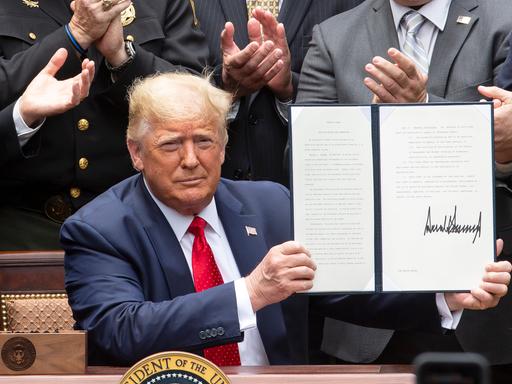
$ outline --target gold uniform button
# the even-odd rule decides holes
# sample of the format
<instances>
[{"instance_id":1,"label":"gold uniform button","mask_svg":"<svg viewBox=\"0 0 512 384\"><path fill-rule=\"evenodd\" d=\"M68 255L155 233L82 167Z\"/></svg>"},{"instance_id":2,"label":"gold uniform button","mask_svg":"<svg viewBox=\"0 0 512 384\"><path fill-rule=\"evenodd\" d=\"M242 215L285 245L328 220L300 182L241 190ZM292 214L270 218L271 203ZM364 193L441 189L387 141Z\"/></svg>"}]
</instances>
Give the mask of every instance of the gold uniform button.
<instances>
[{"instance_id":1,"label":"gold uniform button","mask_svg":"<svg viewBox=\"0 0 512 384\"><path fill-rule=\"evenodd\" d=\"M134 42L135 39L133 35L127 35L126 37L126 41L127 40L131 42Z\"/></svg>"},{"instance_id":2,"label":"gold uniform button","mask_svg":"<svg viewBox=\"0 0 512 384\"><path fill-rule=\"evenodd\" d=\"M89 163L87 158L80 158L79 161L79 165L80 169L85 170L88 166Z\"/></svg>"},{"instance_id":3,"label":"gold uniform button","mask_svg":"<svg viewBox=\"0 0 512 384\"><path fill-rule=\"evenodd\" d=\"M77 124L78 129L81 131L85 131L89 128L89 124L88 120L84 119L80 119Z\"/></svg>"},{"instance_id":4,"label":"gold uniform button","mask_svg":"<svg viewBox=\"0 0 512 384\"><path fill-rule=\"evenodd\" d=\"M76 198L78 198L80 196L81 192L82 191L78 188L74 187L70 189L70 193L71 197Z\"/></svg>"},{"instance_id":5,"label":"gold uniform button","mask_svg":"<svg viewBox=\"0 0 512 384\"><path fill-rule=\"evenodd\" d=\"M36 40L37 37L35 33L31 32L30 31L29 35L28 35L31 40Z\"/></svg>"}]
</instances>

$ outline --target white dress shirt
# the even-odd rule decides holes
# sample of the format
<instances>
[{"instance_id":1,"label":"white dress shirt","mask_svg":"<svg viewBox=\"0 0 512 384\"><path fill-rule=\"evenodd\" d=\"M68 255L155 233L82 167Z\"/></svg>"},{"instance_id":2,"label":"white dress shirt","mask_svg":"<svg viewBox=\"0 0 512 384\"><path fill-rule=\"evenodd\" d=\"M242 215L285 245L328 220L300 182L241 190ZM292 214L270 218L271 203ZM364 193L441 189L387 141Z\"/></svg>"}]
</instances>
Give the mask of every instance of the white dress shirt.
<instances>
[{"instance_id":1,"label":"white dress shirt","mask_svg":"<svg viewBox=\"0 0 512 384\"><path fill-rule=\"evenodd\" d=\"M206 221L205 234L207 241L211 248L218 268L225 283L234 281L240 330L244 332L244 341L238 344L242 365L269 365L268 359L257 326L257 320L251 304L245 281L241 276L221 222L216 209L215 199L212 199L209 205L201 211L198 215ZM195 216L185 216L161 202L153 195L146 182L144 182L151 196L167 220L180 244L191 274L193 276L192 265L192 251L194 235L188 232L188 228Z\"/></svg>"}]
</instances>

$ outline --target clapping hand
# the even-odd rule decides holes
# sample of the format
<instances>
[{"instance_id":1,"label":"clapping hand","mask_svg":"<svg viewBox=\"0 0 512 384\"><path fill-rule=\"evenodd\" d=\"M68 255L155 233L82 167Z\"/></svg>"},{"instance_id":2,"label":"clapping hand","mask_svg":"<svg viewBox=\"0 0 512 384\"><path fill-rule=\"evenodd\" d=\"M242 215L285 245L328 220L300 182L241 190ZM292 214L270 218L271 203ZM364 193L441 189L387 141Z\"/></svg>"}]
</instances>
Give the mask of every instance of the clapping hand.
<instances>
[{"instance_id":1,"label":"clapping hand","mask_svg":"<svg viewBox=\"0 0 512 384\"><path fill-rule=\"evenodd\" d=\"M88 96L91 84L94 77L95 69L94 62L85 59L82 63L82 72L71 78L64 80L58 80L54 77L64 64L68 54L66 49L60 48L52 57L47 65L30 83L21 97L19 106L21 115L23 119L28 126L33 126L47 117L63 113L78 105L84 99Z\"/></svg>"}]
</instances>

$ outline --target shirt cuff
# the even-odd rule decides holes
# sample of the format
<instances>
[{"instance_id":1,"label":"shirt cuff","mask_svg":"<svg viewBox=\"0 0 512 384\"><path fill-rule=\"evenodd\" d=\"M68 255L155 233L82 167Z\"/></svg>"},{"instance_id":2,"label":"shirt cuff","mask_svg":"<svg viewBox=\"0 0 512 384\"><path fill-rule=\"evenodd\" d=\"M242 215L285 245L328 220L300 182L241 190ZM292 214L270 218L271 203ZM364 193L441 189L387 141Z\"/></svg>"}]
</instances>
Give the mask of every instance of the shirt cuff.
<instances>
[{"instance_id":1,"label":"shirt cuff","mask_svg":"<svg viewBox=\"0 0 512 384\"><path fill-rule=\"evenodd\" d=\"M44 119L39 125L34 128L29 127L25 122L22 117L19 110L19 104L20 100L18 99L15 104L13 111L13 119L18 138L20 146L21 148L34 136L44 123L46 119Z\"/></svg>"},{"instance_id":2,"label":"shirt cuff","mask_svg":"<svg viewBox=\"0 0 512 384\"><path fill-rule=\"evenodd\" d=\"M441 326L446 329L452 330L456 329L460 321L463 311L464 310L450 311L445 299L444 293L436 293L436 304L441 320Z\"/></svg>"},{"instance_id":3,"label":"shirt cuff","mask_svg":"<svg viewBox=\"0 0 512 384\"><path fill-rule=\"evenodd\" d=\"M257 326L257 320L256 315L252 308L252 306L244 277L234 281L238 315L240 330L242 332Z\"/></svg>"},{"instance_id":4,"label":"shirt cuff","mask_svg":"<svg viewBox=\"0 0 512 384\"><path fill-rule=\"evenodd\" d=\"M240 106L240 102L241 101L237 100L233 102L229 111L227 115L227 119L228 123L229 123L233 122L238 114Z\"/></svg>"},{"instance_id":5,"label":"shirt cuff","mask_svg":"<svg viewBox=\"0 0 512 384\"><path fill-rule=\"evenodd\" d=\"M288 107L293 104L293 100L286 101L284 102L275 97L275 105L278 113L281 119L284 123L288 123Z\"/></svg>"}]
</instances>

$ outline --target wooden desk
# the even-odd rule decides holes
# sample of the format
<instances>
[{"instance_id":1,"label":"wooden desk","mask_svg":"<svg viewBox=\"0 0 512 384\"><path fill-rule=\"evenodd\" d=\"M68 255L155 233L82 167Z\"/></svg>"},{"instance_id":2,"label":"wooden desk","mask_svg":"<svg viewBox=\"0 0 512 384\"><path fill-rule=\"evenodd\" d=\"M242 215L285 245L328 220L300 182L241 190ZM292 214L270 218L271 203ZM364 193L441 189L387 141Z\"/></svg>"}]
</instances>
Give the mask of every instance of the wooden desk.
<instances>
[{"instance_id":1,"label":"wooden desk","mask_svg":"<svg viewBox=\"0 0 512 384\"><path fill-rule=\"evenodd\" d=\"M414 384L415 378L411 372L412 368L408 366L350 365L332 365L330 366L283 366L261 367L233 367L224 369L233 384L282 384L286 383L307 384ZM53 376L0 376L0 384L114 384L118 384L126 368L98 367L89 367L87 375Z\"/></svg>"},{"instance_id":2,"label":"wooden desk","mask_svg":"<svg viewBox=\"0 0 512 384\"><path fill-rule=\"evenodd\" d=\"M224 369L233 384L284 384L288 383L309 384L414 384L414 377L411 366L348 365L317 366L283 366L261 367L228 367ZM24 253L0 252L0 292L6 293L13 292L36 291L48 292L63 291L64 287L63 252L44 252ZM118 384L122 376L128 368L108 367L89 367L86 375L59 375L36 376L0 376L0 384Z\"/></svg>"},{"instance_id":3,"label":"wooden desk","mask_svg":"<svg viewBox=\"0 0 512 384\"><path fill-rule=\"evenodd\" d=\"M15 292L64 292L64 251L48 251L46 252L0 252L0 292L4 293Z\"/></svg>"}]
</instances>

